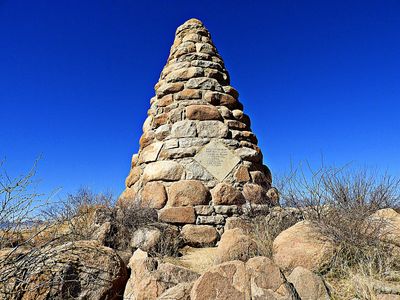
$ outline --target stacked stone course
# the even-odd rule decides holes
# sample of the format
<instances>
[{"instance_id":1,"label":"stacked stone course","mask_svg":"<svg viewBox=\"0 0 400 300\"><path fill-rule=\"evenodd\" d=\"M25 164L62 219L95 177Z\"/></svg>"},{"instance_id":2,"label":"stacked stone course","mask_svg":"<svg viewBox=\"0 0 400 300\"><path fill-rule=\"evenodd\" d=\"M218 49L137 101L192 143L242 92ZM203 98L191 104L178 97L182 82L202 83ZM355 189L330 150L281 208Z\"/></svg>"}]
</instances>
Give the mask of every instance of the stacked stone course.
<instances>
[{"instance_id":1,"label":"stacked stone course","mask_svg":"<svg viewBox=\"0 0 400 300\"><path fill-rule=\"evenodd\" d=\"M133 155L130 173L126 180L126 188L119 199L121 203L139 203L142 207L157 208L160 221L174 224L184 228L181 232L195 235L204 232L213 237L212 231L217 230L221 234L227 217L240 215L248 212L251 207L263 210L278 204L276 191L271 186L272 182L270 170L262 163L263 157L256 137L250 128L250 119L243 111L243 106L238 100L239 94L230 84L229 75L208 31L199 20L190 19L178 28L167 62L155 87L156 94L150 101L151 106L143 126L143 133L138 154ZM202 164L196 156L208 146L211 152L214 146L228 149L230 159L220 167L227 175L212 174L212 163Z\"/></svg>"}]
</instances>

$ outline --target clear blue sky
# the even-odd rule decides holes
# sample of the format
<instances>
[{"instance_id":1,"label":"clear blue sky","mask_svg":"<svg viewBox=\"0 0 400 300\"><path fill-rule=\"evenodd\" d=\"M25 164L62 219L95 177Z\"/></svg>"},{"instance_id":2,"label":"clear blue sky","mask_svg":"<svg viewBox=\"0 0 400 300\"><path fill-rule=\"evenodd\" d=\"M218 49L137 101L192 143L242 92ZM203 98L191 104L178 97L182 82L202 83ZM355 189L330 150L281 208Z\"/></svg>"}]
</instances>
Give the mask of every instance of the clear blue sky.
<instances>
[{"instance_id":1,"label":"clear blue sky","mask_svg":"<svg viewBox=\"0 0 400 300\"><path fill-rule=\"evenodd\" d=\"M82 185L92 187L95 191L110 190L117 194L123 190L125 178L129 170L131 155L137 150L143 122L160 72L167 58L176 27L189 18L196 17L204 22L225 62L234 87L238 89L245 111L252 119L252 128L259 138L265 162L275 174L288 170L290 163L305 160L318 162L322 153L327 162L339 165L352 161L400 175L400 4L399 0L361 1L124 1L74 0L40 1L0 0L0 157L7 157L7 170L12 174L18 174L29 168L37 156L42 155L38 175L43 192L63 186L63 193L72 192Z\"/></svg>"}]
</instances>

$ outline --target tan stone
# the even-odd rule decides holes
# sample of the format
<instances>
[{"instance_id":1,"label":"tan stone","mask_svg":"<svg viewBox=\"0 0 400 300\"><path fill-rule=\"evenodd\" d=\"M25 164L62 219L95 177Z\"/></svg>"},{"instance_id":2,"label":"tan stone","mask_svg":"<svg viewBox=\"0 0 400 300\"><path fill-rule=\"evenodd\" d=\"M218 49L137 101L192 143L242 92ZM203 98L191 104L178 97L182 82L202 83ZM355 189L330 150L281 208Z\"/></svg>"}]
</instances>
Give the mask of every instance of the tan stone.
<instances>
[{"instance_id":1,"label":"tan stone","mask_svg":"<svg viewBox=\"0 0 400 300\"><path fill-rule=\"evenodd\" d=\"M253 204L269 204L269 202L266 196L266 192L262 186L256 184L246 183L243 188L243 192L242 192L245 199L249 202Z\"/></svg>"},{"instance_id":2,"label":"tan stone","mask_svg":"<svg viewBox=\"0 0 400 300\"><path fill-rule=\"evenodd\" d=\"M194 77L198 77L203 76L204 73L202 68L196 67L187 67L189 68L184 68L176 70L167 75L165 79L168 82L184 81Z\"/></svg>"},{"instance_id":3,"label":"tan stone","mask_svg":"<svg viewBox=\"0 0 400 300\"><path fill-rule=\"evenodd\" d=\"M165 205L167 200L167 196L164 185L162 183L158 182L148 182L144 187L142 190L141 195L141 206L144 207L150 208L161 209Z\"/></svg>"},{"instance_id":4,"label":"tan stone","mask_svg":"<svg viewBox=\"0 0 400 300\"><path fill-rule=\"evenodd\" d=\"M163 125L162 125L156 129L155 134L156 139L161 141L164 140L170 133L171 129L171 125L167 124Z\"/></svg>"},{"instance_id":5,"label":"tan stone","mask_svg":"<svg viewBox=\"0 0 400 300\"><path fill-rule=\"evenodd\" d=\"M321 234L314 228L312 224L306 221L302 221L281 232L275 239L273 243L274 260L277 264L277 265L285 270L290 270L300 266L313 271L317 271L325 265L331 257L333 249L332 244L321 236Z\"/></svg>"},{"instance_id":6,"label":"tan stone","mask_svg":"<svg viewBox=\"0 0 400 300\"><path fill-rule=\"evenodd\" d=\"M168 114L166 113L161 113L163 114L156 115L153 120L153 123L154 127L158 127L167 123L168 121Z\"/></svg>"},{"instance_id":7,"label":"tan stone","mask_svg":"<svg viewBox=\"0 0 400 300\"><path fill-rule=\"evenodd\" d=\"M124 183L127 185L125 186L129 188L135 184L139 179L143 172L141 168L139 167L135 167L131 169L129 174L127 178L126 177L126 182Z\"/></svg>"},{"instance_id":8,"label":"tan stone","mask_svg":"<svg viewBox=\"0 0 400 300\"><path fill-rule=\"evenodd\" d=\"M146 131L148 132L144 132L140 139L140 148L142 149L149 145L153 141L155 137L155 133L152 131Z\"/></svg>"},{"instance_id":9,"label":"tan stone","mask_svg":"<svg viewBox=\"0 0 400 300\"><path fill-rule=\"evenodd\" d=\"M167 290L161 295L156 299L158 300L191 300L190 297L190 293L193 286L192 282L188 283L180 283L173 287Z\"/></svg>"},{"instance_id":10,"label":"tan stone","mask_svg":"<svg viewBox=\"0 0 400 300\"><path fill-rule=\"evenodd\" d=\"M197 247L201 247L214 245L218 237L218 234L214 226L206 225L185 225L182 229L181 233L185 243L191 246Z\"/></svg>"},{"instance_id":11,"label":"tan stone","mask_svg":"<svg viewBox=\"0 0 400 300\"><path fill-rule=\"evenodd\" d=\"M183 100L200 99L202 95L202 94L201 90L195 89L185 89L180 92L176 94L175 95L175 100Z\"/></svg>"},{"instance_id":12,"label":"tan stone","mask_svg":"<svg viewBox=\"0 0 400 300\"><path fill-rule=\"evenodd\" d=\"M236 229L227 230L222 234L221 239L218 245L216 256L217 256L216 261L218 263L234 260L246 261L250 258L258 255L259 250L258 249L256 242L247 235L239 228L234 228Z\"/></svg>"},{"instance_id":13,"label":"tan stone","mask_svg":"<svg viewBox=\"0 0 400 300\"><path fill-rule=\"evenodd\" d=\"M186 268L168 263L164 263L154 258L137 258L135 259L132 257L128 265L131 270L131 274L124 291L124 299L147 300L156 299L167 290L181 283L190 282L196 280L199 276L198 274Z\"/></svg>"},{"instance_id":14,"label":"tan stone","mask_svg":"<svg viewBox=\"0 0 400 300\"><path fill-rule=\"evenodd\" d=\"M239 205L245 203L245 200L241 192L229 184L225 183L221 183L217 184L211 191L213 203L215 205Z\"/></svg>"},{"instance_id":15,"label":"tan stone","mask_svg":"<svg viewBox=\"0 0 400 300\"><path fill-rule=\"evenodd\" d=\"M207 204L210 199L210 194L207 188L203 185L201 181L195 180L182 180L172 184L168 189L168 206L191 206Z\"/></svg>"},{"instance_id":16,"label":"tan stone","mask_svg":"<svg viewBox=\"0 0 400 300\"><path fill-rule=\"evenodd\" d=\"M286 279L293 284L295 288L301 299L320 300L327 300L331 299L328 292L326 287L322 278L316 274L315 274L309 270L299 266L295 268L292 272Z\"/></svg>"},{"instance_id":17,"label":"tan stone","mask_svg":"<svg viewBox=\"0 0 400 300\"><path fill-rule=\"evenodd\" d=\"M282 273L277 265L270 259L266 257L255 257L248 260L246 264L246 268L250 281L252 296L255 299L269 299L270 294L267 292L277 292L283 286L286 284L286 279ZM285 291L286 297L291 295ZM303 299L312 299L308 298L300 298ZM293 299L289 297L285 299Z\"/></svg>"},{"instance_id":18,"label":"tan stone","mask_svg":"<svg viewBox=\"0 0 400 300\"><path fill-rule=\"evenodd\" d=\"M136 198L137 191L133 188L126 188L121 194L118 199L117 204L119 206L124 207L128 206L132 203L133 203Z\"/></svg>"},{"instance_id":19,"label":"tan stone","mask_svg":"<svg viewBox=\"0 0 400 300\"><path fill-rule=\"evenodd\" d=\"M236 171L234 175L235 180L239 182L246 182L250 181L250 177L248 169L248 167L241 165Z\"/></svg>"},{"instance_id":20,"label":"tan stone","mask_svg":"<svg viewBox=\"0 0 400 300\"><path fill-rule=\"evenodd\" d=\"M156 89L156 93L159 99L166 95L169 94L175 93L180 91L184 88L184 84L181 82L177 82L173 83L165 83Z\"/></svg>"},{"instance_id":21,"label":"tan stone","mask_svg":"<svg viewBox=\"0 0 400 300\"><path fill-rule=\"evenodd\" d=\"M200 121L207 120L221 120L222 118L218 110L215 106L207 105L191 105L186 108L186 115L189 120L202 120Z\"/></svg>"},{"instance_id":22,"label":"tan stone","mask_svg":"<svg viewBox=\"0 0 400 300\"><path fill-rule=\"evenodd\" d=\"M159 211L159 220L163 222L171 223L184 224L191 224L195 223L196 219L194 209L193 207L173 207L169 208L165 208Z\"/></svg>"},{"instance_id":23,"label":"tan stone","mask_svg":"<svg viewBox=\"0 0 400 300\"><path fill-rule=\"evenodd\" d=\"M138 161L140 163L139 164L151 162L156 161L160 152L162 147L163 147L163 143L161 142L156 142L149 145L143 149L141 150Z\"/></svg>"},{"instance_id":24,"label":"tan stone","mask_svg":"<svg viewBox=\"0 0 400 300\"><path fill-rule=\"evenodd\" d=\"M159 161L148 164L145 168L143 174L143 180L147 182L148 181L156 181L158 180L173 181L181 179L182 175L183 175L184 171L183 167L178 163L174 161Z\"/></svg>"},{"instance_id":25,"label":"tan stone","mask_svg":"<svg viewBox=\"0 0 400 300\"><path fill-rule=\"evenodd\" d=\"M173 96L174 95L170 94L168 95L167 95L161 98L158 102L158 106L161 107L165 107L169 105L173 102Z\"/></svg>"},{"instance_id":26,"label":"tan stone","mask_svg":"<svg viewBox=\"0 0 400 300\"><path fill-rule=\"evenodd\" d=\"M250 286L244 263L239 261L231 261L213 267L204 273L194 284L190 295L192 300L221 300L225 299L246 300L250 300Z\"/></svg>"},{"instance_id":27,"label":"tan stone","mask_svg":"<svg viewBox=\"0 0 400 300\"><path fill-rule=\"evenodd\" d=\"M137 155L136 153L132 155L131 164L131 168L133 168L137 165L138 161L138 153Z\"/></svg>"},{"instance_id":28,"label":"tan stone","mask_svg":"<svg viewBox=\"0 0 400 300\"><path fill-rule=\"evenodd\" d=\"M236 120L225 120L225 124L227 124L229 128L229 129L240 130L248 130L248 126L244 123Z\"/></svg>"}]
</instances>

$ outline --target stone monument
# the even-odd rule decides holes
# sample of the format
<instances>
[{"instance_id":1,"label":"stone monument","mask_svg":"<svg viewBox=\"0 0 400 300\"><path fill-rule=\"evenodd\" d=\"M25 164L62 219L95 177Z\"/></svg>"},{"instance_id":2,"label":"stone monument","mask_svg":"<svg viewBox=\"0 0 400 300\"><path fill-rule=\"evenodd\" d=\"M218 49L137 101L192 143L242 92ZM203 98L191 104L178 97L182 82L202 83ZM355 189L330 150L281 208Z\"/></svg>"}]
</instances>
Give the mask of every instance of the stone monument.
<instances>
[{"instance_id":1,"label":"stone monument","mask_svg":"<svg viewBox=\"0 0 400 300\"><path fill-rule=\"evenodd\" d=\"M263 163L263 157L256 137L250 128L250 119L243 111L243 106L238 100L239 94L230 84L230 78L223 61L211 39L210 33L198 19L191 19L177 28L174 42L166 64L155 87L155 95L150 101L148 116L143 125L143 134L140 139L140 150L132 158L131 169L126 181L126 189L121 195L119 201L126 204L137 204L142 207L153 208L158 211L159 221L177 225L182 231L199 232L220 235L223 231L226 218L230 216L238 216L252 209L267 209L278 204L278 197L275 189L271 187L272 180L270 171Z\"/></svg>"}]
</instances>

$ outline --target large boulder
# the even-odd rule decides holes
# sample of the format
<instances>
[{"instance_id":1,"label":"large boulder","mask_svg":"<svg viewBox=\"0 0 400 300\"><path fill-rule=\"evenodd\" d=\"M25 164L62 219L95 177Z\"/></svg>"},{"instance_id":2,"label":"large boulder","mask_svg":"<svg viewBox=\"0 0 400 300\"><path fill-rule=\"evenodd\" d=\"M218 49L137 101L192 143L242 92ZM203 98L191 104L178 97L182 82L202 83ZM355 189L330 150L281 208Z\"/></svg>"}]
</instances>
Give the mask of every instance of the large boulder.
<instances>
[{"instance_id":1,"label":"large boulder","mask_svg":"<svg viewBox=\"0 0 400 300\"><path fill-rule=\"evenodd\" d=\"M192 300L226 300L230 299L245 300L284 300L288 299L298 300L300 299L293 287L286 279L277 266L273 263L271 259L264 257L256 257L251 259L246 263L239 261L229 261L213 267L206 271L200 278L195 281L190 295Z\"/></svg>"},{"instance_id":2,"label":"large boulder","mask_svg":"<svg viewBox=\"0 0 400 300\"><path fill-rule=\"evenodd\" d=\"M277 265L269 258L260 256L249 259L246 264L246 268L250 284L252 299L276 299L282 297L285 299L293 299L293 297L297 296L291 284L287 282L285 277Z\"/></svg>"},{"instance_id":3,"label":"large boulder","mask_svg":"<svg viewBox=\"0 0 400 300\"><path fill-rule=\"evenodd\" d=\"M2 271L1 280L7 283L1 286L0 299L22 299L26 300L47 299L87 299L91 300L116 299L122 295L125 284L128 278L126 267L121 259L113 249L103 246L98 241L76 241L57 246L49 246L38 249L38 248L27 251L22 255L10 256L0 261Z\"/></svg>"},{"instance_id":4,"label":"large boulder","mask_svg":"<svg viewBox=\"0 0 400 300\"><path fill-rule=\"evenodd\" d=\"M250 299L250 284L244 263L240 261L230 261L213 267L205 273L195 282L191 292L191 300L201 300L224 299Z\"/></svg>"},{"instance_id":5,"label":"large boulder","mask_svg":"<svg viewBox=\"0 0 400 300\"><path fill-rule=\"evenodd\" d=\"M239 228L234 228L236 229L227 230L224 232L218 245L216 257L216 262L219 263L235 260L247 261L251 257L258 255L258 248L256 242L247 235Z\"/></svg>"},{"instance_id":6,"label":"large boulder","mask_svg":"<svg viewBox=\"0 0 400 300\"><path fill-rule=\"evenodd\" d=\"M131 274L126 286L124 294L124 299L128 300L132 299L139 300L149 300L156 299L160 296L167 290L179 284L184 283L191 282L197 279L200 275L188 269L169 263L164 263L158 259L149 257L145 252L138 251L138 255L135 251L128 265L131 270Z\"/></svg>"},{"instance_id":7,"label":"large boulder","mask_svg":"<svg viewBox=\"0 0 400 300\"><path fill-rule=\"evenodd\" d=\"M273 257L278 266L285 270L291 270L298 266L300 266L313 271L317 271L327 264L333 253L333 245L319 233L317 229L308 221L302 221L297 223L293 226L281 232L275 239L273 243Z\"/></svg>"},{"instance_id":8,"label":"large boulder","mask_svg":"<svg viewBox=\"0 0 400 300\"><path fill-rule=\"evenodd\" d=\"M314 273L309 270L302 267L296 267L292 272L286 279L293 284L295 288L301 299L316 300L329 300L330 296L322 277Z\"/></svg>"}]
</instances>

